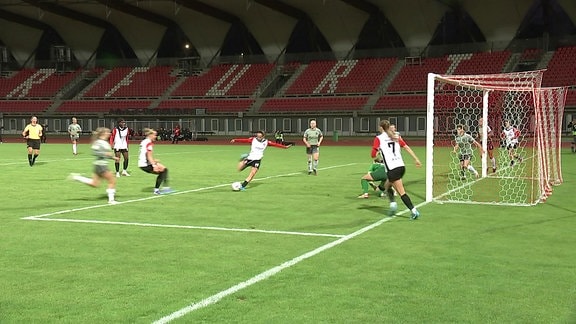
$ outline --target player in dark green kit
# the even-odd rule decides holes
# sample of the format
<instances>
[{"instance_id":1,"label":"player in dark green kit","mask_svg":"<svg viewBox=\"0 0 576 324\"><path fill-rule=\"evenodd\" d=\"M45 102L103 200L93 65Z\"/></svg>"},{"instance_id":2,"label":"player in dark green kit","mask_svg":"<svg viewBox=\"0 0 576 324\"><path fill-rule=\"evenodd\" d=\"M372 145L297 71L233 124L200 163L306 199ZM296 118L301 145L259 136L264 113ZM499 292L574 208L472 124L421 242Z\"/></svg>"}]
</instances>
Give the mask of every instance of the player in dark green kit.
<instances>
[{"instance_id":1,"label":"player in dark green kit","mask_svg":"<svg viewBox=\"0 0 576 324\"><path fill-rule=\"evenodd\" d=\"M381 190L379 196L384 196L384 184L387 178L387 172L382 160L381 157L377 157L374 162L370 167L368 173L361 178L362 194L357 198L369 198L368 187L371 186L375 190ZM380 181L379 186L374 183L375 181Z\"/></svg>"}]
</instances>

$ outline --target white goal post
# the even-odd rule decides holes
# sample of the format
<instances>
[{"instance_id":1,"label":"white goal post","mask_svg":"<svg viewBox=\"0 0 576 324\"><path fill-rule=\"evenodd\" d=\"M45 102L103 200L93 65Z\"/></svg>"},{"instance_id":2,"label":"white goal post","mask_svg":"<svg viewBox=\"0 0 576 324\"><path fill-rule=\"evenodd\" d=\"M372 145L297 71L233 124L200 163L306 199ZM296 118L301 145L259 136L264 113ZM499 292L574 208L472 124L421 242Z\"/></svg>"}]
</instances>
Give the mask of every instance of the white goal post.
<instances>
[{"instance_id":1,"label":"white goal post","mask_svg":"<svg viewBox=\"0 0 576 324\"><path fill-rule=\"evenodd\" d=\"M561 154L562 121L567 88L541 88L543 70L485 75L450 75L428 74L427 102L426 201L512 205L532 205L546 200L552 191L552 186L562 183ZM482 150L477 147L475 143L481 144Z\"/></svg>"}]
</instances>

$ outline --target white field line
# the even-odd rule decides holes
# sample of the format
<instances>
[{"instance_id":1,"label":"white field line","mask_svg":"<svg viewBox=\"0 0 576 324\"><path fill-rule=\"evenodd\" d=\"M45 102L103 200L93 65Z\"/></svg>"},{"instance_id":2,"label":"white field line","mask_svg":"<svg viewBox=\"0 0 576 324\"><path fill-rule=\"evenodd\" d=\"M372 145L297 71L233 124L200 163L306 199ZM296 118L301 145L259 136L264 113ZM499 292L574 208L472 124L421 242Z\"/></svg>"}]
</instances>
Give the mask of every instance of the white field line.
<instances>
[{"instance_id":1,"label":"white field line","mask_svg":"<svg viewBox=\"0 0 576 324\"><path fill-rule=\"evenodd\" d=\"M47 221L64 222L83 223L118 225L138 226L143 227L177 228L182 229L191 229L210 230L221 231L244 232L290 235L325 237L332 237L339 238L345 235L334 234L312 233L271 230L244 229L242 228L228 228L205 226L176 225L166 224L143 223L133 222L107 221L91 220L69 219L47 218L24 218L28 220Z\"/></svg>"},{"instance_id":2,"label":"white field line","mask_svg":"<svg viewBox=\"0 0 576 324\"><path fill-rule=\"evenodd\" d=\"M84 161L86 160L91 161L95 159L88 153L82 153L81 155L74 157L66 158L62 159L44 160L43 161L41 153L38 162L47 163L55 163L75 161ZM176 152L160 153L156 155L161 156L179 154L204 153L209 153L227 151L229 150L205 150L203 151L192 151ZM0 160L0 166L21 165L28 167L28 162L25 158L24 159L20 159L16 160L14 159L6 160L11 162L5 162Z\"/></svg>"},{"instance_id":3,"label":"white field line","mask_svg":"<svg viewBox=\"0 0 576 324\"><path fill-rule=\"evenodd\" d=\"M396 217L386 217L357 231L342 237L339 239L319 247L313 250L292 259L259 274L249 279L211 296L185 307L159 319L152 323L157 324L168 323L189 313L216 303L222 299L252 285L271 277L286 269L291 267L322 252L339 245L349 240L381 225L395 218ZM399 216L410 211L406 209L398 213ZM423 202L415 207L420 207L429 203Z\"/></svg>"},{"instance_id":4,"label":"white field line","mask_svg":"<svg viewBox=\"0 0 576 324\"><path fill-rule=\"evenodd\" d=\"M120 202L115 205L103 204L63 210L49 213L23 217L22 220L33 220L80 223L104 224L113 225L125 225L151 227L192 229L213 230L225 231L248 232L309 236L336 237L343 237L343 235L337 234L312 233L268 230L245 229L233 228L227 228L204 226L195 226L164 224L160 224L129 222L106 221L98 220L66 219L58 218L52 218L52 216L72 213L87 210L106 207L112 207L117 205L144 201L152 199L157 199L168 196L204 191L231 185L228 183L176 192L169 195L156 195L130 200ZM253 181L261 181L269 179L303 174L303 172L292 173L277 175L254 179ZM347 164L332 166L319 169L324 170L349 166L357 164L357 163Z\"/></svg>"}]
</instances>

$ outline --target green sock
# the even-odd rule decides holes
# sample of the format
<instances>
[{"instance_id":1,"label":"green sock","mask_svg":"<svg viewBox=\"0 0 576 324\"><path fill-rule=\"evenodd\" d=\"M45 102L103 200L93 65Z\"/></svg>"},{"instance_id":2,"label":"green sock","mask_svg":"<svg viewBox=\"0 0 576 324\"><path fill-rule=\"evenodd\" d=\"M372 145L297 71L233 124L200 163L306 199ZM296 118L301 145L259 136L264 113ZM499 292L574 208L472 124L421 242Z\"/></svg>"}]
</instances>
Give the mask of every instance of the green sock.
<instances>
[{"instance_id":1,"label":"green sock","mask_svg":"<svg viewBox=\"0 0 576 324\"><path fill-rule=\"evenodd\" d=\"M369 185L368 180L364 179L361 179L361 184L363 193L368 193L368 189Z\"/></svg>"}]
</instances>

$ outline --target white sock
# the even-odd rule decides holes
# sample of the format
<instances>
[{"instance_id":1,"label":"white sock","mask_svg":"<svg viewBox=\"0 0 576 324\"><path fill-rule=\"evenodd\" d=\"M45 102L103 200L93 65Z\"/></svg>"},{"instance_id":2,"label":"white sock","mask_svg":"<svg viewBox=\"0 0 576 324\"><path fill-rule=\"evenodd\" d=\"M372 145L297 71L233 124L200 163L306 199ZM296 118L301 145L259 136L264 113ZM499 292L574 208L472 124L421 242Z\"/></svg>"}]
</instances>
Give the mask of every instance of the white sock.
<instances>
[{"instance_id":1,"label":"white sock","mask_svg":"<svg viewBox=\"0 0 576 324\"><path fill-rule=\"evenodd\" d=\"M92 181L92 179L79 175L75 175L74 177L73 175L73 179L77 181L81 182L88 185L91 185Z\"/></svg>"},{"instance_id":2,"label":"white sock","mask_svg":"<svg viewBox=\"0 0 576 324\"><path fill-rule=\"evenodd\" d=\"M314 160L313 165L313 169L317 169L318 164L318 160Z\"/></svg>"},{"instance_id":3,"label":"white sock","mask_svg":"<svg viewBox=\"0 0 576 324\"><path fill-rule=\"evenodd\" d=\"M496 168L496 159L494 158L491 159L492 163L492 167L495 168Z\"/></svg>"},{"instance_id":4,"label":"white sock","mask_svg":"<svg viewBox=\"0 0 576 324\"><path fill-rule=\"evenodd\" d=\"M77 152L77 144L73 144L73 153L76 154Z\"/></svg>"},{"instance_id":5,"label":"white sock","mask_svg":"<svg viewBox=\"0 0 576 324\"><path fill-rule=\"evenodd\" d=\"M115 199L115 191L117 190L113 189L106 189L106 191L108 195L108 200L110 201L114 201Z\"/></svg>"},{"instance_id":6,"label":"white sock","mask_svg":"<svg viewBox=\"0 0 576 324\"><path fill-rule=\"evenodd\" d=\"M477 174L477 172L473 166L471 165L469 165L468 168L468 170L474 174Z\"/></svg>"}]
</instances>

